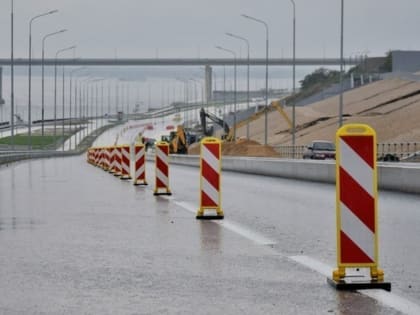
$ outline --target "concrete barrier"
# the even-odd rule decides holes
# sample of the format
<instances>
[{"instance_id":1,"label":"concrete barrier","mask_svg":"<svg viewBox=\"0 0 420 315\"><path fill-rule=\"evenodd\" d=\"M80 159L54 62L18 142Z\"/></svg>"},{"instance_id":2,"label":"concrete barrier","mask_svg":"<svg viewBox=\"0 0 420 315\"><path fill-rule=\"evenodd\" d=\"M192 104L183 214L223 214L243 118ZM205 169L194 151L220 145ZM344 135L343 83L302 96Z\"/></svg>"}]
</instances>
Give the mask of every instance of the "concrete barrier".
<instances>
[{"instance_id":1,"label":"concrete barrier","mask_svg":"<svg viewBox=\"0 0 420 315\"><path fill-rule=\"evenodd\" d=\"M259 175L278 177L335 184L335 161L294 160L290 159L262 158L242 157L223 157L222 162L222 169L226 171L231 171ZM378 184L380 189L412 193L420 193L420 164L412 163L378 163ZM189 166L199 167L199 156L185 155L170 155L170 163ZM148 159L154 158L149 155Z\"/></svg>"}]
</instances>

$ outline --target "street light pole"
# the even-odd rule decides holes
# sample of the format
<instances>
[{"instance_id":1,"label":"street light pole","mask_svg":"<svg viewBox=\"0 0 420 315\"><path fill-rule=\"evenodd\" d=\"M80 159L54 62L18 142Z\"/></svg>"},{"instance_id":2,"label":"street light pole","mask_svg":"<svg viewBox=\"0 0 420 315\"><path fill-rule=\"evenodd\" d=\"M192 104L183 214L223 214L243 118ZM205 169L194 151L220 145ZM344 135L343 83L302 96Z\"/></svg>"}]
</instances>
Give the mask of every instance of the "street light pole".
<instances>
[{"instance_id":1,"label":"street light pole","mask_svg":"<svg viewBox=\"0 0 420 315\"><path fill-rule=\"evenodd\" d=\"M236 53L232 50L224 48L220 46L216 46L217 49L225 51L232 54L234 57L234 113L233 132L233 136L235 142L236 140L236 121L237 101L237 60Z\"/></svg>"},{"instance_id":2,"label":"street light pole","mask_svg":"<svg viewBox=\"0 0 420 315\"><path fill-rule=\"evenodd\" d=\"M54 66L54 137L56 137L56 129L57 111L57 58L60 53L70 50L74 49L77 47L74 45L69 47L68 47L58 50L55 55ZM64 74L64 65L63 67L63 76ZM64 77L63 80L64 82Z\"/></svg>"},{"instance_id":3,"label":"street light pole","mask_svg":"<svg viewBox=\"0 0 420 315\"><path fill-rule=\"evenodd\" d=\"M73 73L86 69L85 67L79 67L81 68L74 69L71 71L70 72L70 77L69 96L69 121L70 135L72 132L72 99ZM74 98L75 106L74 113L75 111L75 116L77 116L77 84L75 81L75 85ZM71 138L70 136L69 148L71 151ZM76 148L76 143L75 146Z\"/></svg>"},{"instance_id":4,"label":"street light pole","mask_svg":"<svg viewBox=\"0 0 420 315\"><path fill-rule=\"evenodd\" d=\"M339 109L339 126L340 128L343 124L343 52L343 39L344 19L344 0L341 0L341 26L340 47L340 88Z\"/></svg>"},{"instance_id":5,"label":"street light pole","mask_svg":"<svg viewBox=\"0 0 420 315\"><path fill-rule=\"evenodd\" d=\"M11 139L10 143L11 143L12 150L14 150L14 4L13 0L11 0Z\"/></svg>"},{"instance_id":6,"label":"street light pole","mask_svg":"<svg viewBox=\"0 0 420 315\"><path fill-rule=\"evenodd\" d=\"M296 44L296 9L295 2L294 0L290 0L293 6L293 90L292 94L294 97L295 93L295 80L296 82L295 76L296 56L295 52ZM295 158L296 133L296 116L295 105L295 101L293 98L292 111L292 138L293 154L293 158Z\"/></svg>"},{"instance_id":7,"label":"street light pole","mask_svg":"<svg viewBox=\"0 0 420 315\"><path fill-rule=\"evenodd\" d=\"M83 120L86 120L86 128L80 132L80 136L79 143L82 142L82 134L87 136L88 122L89 122L87 114L87 110L89 102L88 93L88 81L92 79L89 75L88 77L82 80L81 79L79 90L80 90L80 94L84 94L80 97L82 98L83 96L83 101L80 102L80 121L81 125L79 126L82 126L83 122Z\"/></svg>"},{"instance_id":8,"label":"street light pole","mask_svg":"<svg viewBox=\"0 0 420 315\"><path fill-rule=\"evenodd\" d=\"M41 130L42 137L44 137L44 112L45 114L44 105L44 79L44 69L45 49L45 40L49 37L68 31L66 29L62 29L62 30L56 32L50 33L44 36L42 40L42 88L41 95L42 93L41 99L42 97L41 107L42 105L41 114L41 121L42 125Z\"/></svg>"},{"instance_id":9,"label":"street light pole","mask_svg":"<svg viewBox=\"0 0 420 315\"><path fill-rule=\"evenodd\" d=\"M231 33L226 33L226 35L243 41L246 43L247 47L247 109L249 112L250 90L250 49L249 40L241 36L236 35ZM246 126L247 126L246 132L246 136L249 141L250 136L249 135L249 121L248 121Z\"/></svg>"},{"instance_id":10,"label":"street light pole","mask_svg":"<svg viewBox=\"0 0 420 315\"><path fill-rule=\"evenodd\" d=\"M29 140L28 149L32 151L31 125L32 123L31 112L31 79L32 69L31 71L32 65L32 34L31 36L32 30L32 22L41 17L53 14L59 11L57 10L53 10L42 14L40 14L32 18L31 19L29 23L29 56L28 61L29 59L28 80L28 136Z\"/></svg>"},{"instance_id":11,"label":"street light pole","mask_svg":"<svg viewBox=\"0 0 420 315\"><path fill-rule=\"evenodd\" d=\"M264 21L248 15L242 14L243 17L254 21L264 25L266 30L266 63L265 84L265 125L264 131L265 129L264 136L264 144L267 145L268 135L268 82L268 69L269 47L269 33L268 24Z\"/></svg>"}]
</instances>

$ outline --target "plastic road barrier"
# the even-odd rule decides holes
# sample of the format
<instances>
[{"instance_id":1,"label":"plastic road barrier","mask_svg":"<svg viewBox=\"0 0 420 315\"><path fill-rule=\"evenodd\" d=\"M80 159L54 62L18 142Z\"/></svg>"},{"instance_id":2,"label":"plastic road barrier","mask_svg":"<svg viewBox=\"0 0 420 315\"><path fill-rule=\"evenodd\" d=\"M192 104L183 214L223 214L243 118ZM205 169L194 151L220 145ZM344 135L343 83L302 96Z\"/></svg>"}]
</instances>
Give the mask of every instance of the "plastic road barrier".
<instances>
[{"instance_id":1,"label":"plastic road barrier","mask_svg":"<svg viewBox=\"0 0 420 315\"><path fill-rule=\"evenodd\" d=\"M115 174L115 166L116 162L117 148L115 146L111 146L113 147L110 147L111 151L110 158L110 162L109 169L108 171L113 174L114 172Z\"/></svg>"},{"instance_id":2,"label":"plastic road barrier","mask_svg":"<svg viewBox=\"0 0 420 315\"><path fill-rule=\"evenodd\" d=\"M110 169L111 163L112 147L106 147L105 150L105 160L104 169L105 171L109 171Z\"/></svg>"},{"instance_id":3,"label":"plastic road barrier","mask_svg":"<svg viewBox=\"0 0 420 315\"><path fill-rule=\"evenodd\" d=\"M135 165L133 185L148 185L146 181L146 177L145 162L146 162L145 155L145 146L142 144L138 145L135 145L134 150L134 163Z\"/></svg>"},{"instance_id":4,"label":"plastic road barrier","mask_svg":"<svg viewBox=\"0 0 420 315\"><path fill-rule=\"evenodd\" d=\"M336 150L337 154L336 169L336 207L337 229L337 259L338 269L333 271L333 277L328 281L339 290L351 290L375 288L391 289L390 283L384 282L384 272L378 268L378 229L377 206L378 195L377 188L376 143L376 133L371 127L361 124L351 124L341 127L336 134ZM359 274L346 277L346 268L370 268L370 277Z\"/></svg>"},{"instance_id":5,"label":"plastic road barrier","mask_svg":"<svg viewBox=\"0 0 420 315\"><path fill-rule=\"evenodd\" d=\"M200 206L196 216L197 219L224 219L224 214L221 208L221 196L220 192L221 172L221 141L216 138L207 137L202 140L200 144ZM205 210L216 210L216 215L204 215Z\"/></svg>"},{"instance_id":6,"label":"plastic road barrier","mask_svg":"<svg viewBox=\"0 0 420 315\"><path fill-rule=\"evenodd\" d=\"M123 145L119 148L121 148L121 179L125 180L127 179L131 179L130 172L130 146L128 145Z\"/></svg>"},{"instance_id":7,"label":"plastic road barrier","mask_svg":"<svg viewBox=\"0 0 420 315\"><path fill-rule=\"evenodd\" d=\"M156 163L155 174L156 179L155 184L154 195L172 195L169 186L169 144L166 142L158 142L155 146L156 150L155 165ZM164 192L161 191L164 190Z\"/></svg>"},{"instance_id":8,"label":"plastic road barrier","mask_svg":"<svg viewBox=\"0 0 420 315\"><path fill-rule=\"evenodd\" d=\"M115 161L114 166L114 176L118 176L117 177L121 176L121 163L122 157L121 146L116 146L115 149L116 149L114 153L114 157Z\"/></svg>"}]
</instances>

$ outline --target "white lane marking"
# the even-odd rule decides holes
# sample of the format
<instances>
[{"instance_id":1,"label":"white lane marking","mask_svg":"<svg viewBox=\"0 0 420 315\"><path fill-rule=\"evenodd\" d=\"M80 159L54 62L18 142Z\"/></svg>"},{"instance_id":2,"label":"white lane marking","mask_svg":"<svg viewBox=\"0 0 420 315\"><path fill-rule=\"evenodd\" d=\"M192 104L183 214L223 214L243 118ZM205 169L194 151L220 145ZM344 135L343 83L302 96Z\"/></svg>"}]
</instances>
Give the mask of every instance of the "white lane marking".
<instances>
[{"instance_id":1,"label":"white lane marking","mask_svg":"<svg viewBox=\"0 0 420 315\"><path fill-rule=\"evenodd\" d=\"M302 265L319 273L327 277L333 276L332 275L333 268L327 265L308 256L289 256L288 258Z\"/></svg>"},{"instance_id":2,"label":"white lane marking","mask_svg":"<svg viewBox=\"0 0 420 315\"><path fill-rule=\"evenodd\" d=\"M411 301L393 293L384 290L378 289L368 289L366 290L358 290L358 292L371 298L381 303L386 306L390 307L400 312L411 315L420 314L420 306ZM289 256L288 258L294 261L327 277L331 277L334 268L311 257L305 256Z\"/></svg>"},{"instance_id":3,"label":"white lane marking","mask_svg":"<svg viewBox=\"0 0 420 315\"><path fill-rule=\"evenodd\" d=\"M212 220L213 223L218 224L223 227L235 233L260 245L273 245L277 243L270 239L269 239L262 235L236 223L224 219L224 221ZM193 213L196 213L198 209L192 205L188 203L184 202L175 201L175 205L176 204L184 209Z\"/></svg>"},{"instance_id":4,"label":"white lane marking","mask_svg":"<svg viewBox=\"0 0 420 315\"><path fill-rule=\"evenodd\" d=\"M382 290L377 289L373 290L360 290L359 292L374 299L403 313L411 315L416 315L420 314L420 306L404 298L389 292Z\"/></svg>"},{"instance_id":5,"label":"white lane marking","mask_svg":"<svg viewBox=\"0 0 420 315\"><path fill-rule=\"evenodd\" d=\"M397 295L393 293L382 290L371 289L369 290L358 290L358 292L367 296L379 302L400 312L410 315L416 315L420 314L420 306L413 302ZM269 240L263 236L238 225L225 220L224 222L218 221L211 221L222 226L258 244L265 245L275 244L276 242ZM326 277L331 277L334 268L309 256L289 256L288 258L312 270L313 270ZM189 203L176 201L172 196L162 196L162 198L175 201L174 203L188 211L196 213L197 209Z\"/></svg>"}]
</instances>

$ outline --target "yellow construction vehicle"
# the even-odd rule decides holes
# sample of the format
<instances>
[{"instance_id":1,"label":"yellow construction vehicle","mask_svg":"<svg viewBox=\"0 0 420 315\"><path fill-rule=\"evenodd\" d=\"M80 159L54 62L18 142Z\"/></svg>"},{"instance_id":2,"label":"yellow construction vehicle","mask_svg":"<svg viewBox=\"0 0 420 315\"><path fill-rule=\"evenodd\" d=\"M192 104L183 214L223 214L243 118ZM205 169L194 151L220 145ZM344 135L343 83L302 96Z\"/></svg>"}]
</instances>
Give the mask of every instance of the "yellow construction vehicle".
<instances>
[{"instance_id":1,"label":"yellow construction vehicle","mask_svg":"<svg viewBox=\"0 0 420 315\"><path fill-rule=\"evenodd\" d=\"M171 131L169 137L169 139L167 139L169 143L169 151L170 153L181 154L187 154L188 152L188 145L187 143L185 131L182 125L178 125L176 131Z\"/></svg>"},{"instance_id":2,"label":"yellow construction vehicle","mask_svg":"<svg viewBox=\"0 0 420 315\"><path fill-rule=\"evenodd\" d=\"M226 140L231 141L235 140L233 138L234 130L246 125L251 122L256 120L265 114L266 109L265 108L255 113L246 119L241 121L234 126L234 127L230 129L228 135L226 136ZM291 131L292 128L292 123L290 119L287 115L282 106L280 100L276 100L271 102L268 108L268 111L274 109L278 111L286 121L288 124Z\"/></svg>"},{"instance_id":3,"label":"yellow construction vehicle","mask_svg":"<svg viewBox=\"0 0 420 315\"><path fill-rule=\"evenodd\" d=\"M202 107L200 111L200 116L202 131L205 137L206 136L212 136L213 134L213 129L212 127L208 128L206 118L208 118L215 123L222 127L225 133L225 135L221 137L224 138L229 134L230 130L229 126L228 125L224 120L220 118L215 115L205 111Z\"/></svg>"}]
</instances>

